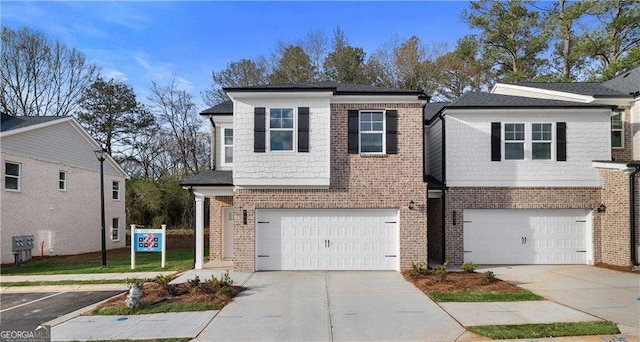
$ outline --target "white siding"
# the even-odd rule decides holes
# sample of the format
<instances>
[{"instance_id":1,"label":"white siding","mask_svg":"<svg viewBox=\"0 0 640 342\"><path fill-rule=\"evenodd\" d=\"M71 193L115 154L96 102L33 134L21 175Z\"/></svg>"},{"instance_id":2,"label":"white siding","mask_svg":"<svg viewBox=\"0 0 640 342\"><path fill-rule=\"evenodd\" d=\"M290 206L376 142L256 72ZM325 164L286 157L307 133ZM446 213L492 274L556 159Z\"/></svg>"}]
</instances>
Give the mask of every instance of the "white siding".
<instances>
[{"instance_id":1,"label":"white siding","mask_svg":"<svg viewBox=\"0 0 640 342\"><path fill-rule=\"evenodd\" d=\"M83 168L94 171L99 171L100 165L93 152L94 148L70 122L66 121L61 123L48 126L4 137L1 140L2 148L2 152L36 159L53 163L63 163L66 165ZM116 175L120 175L109 163L105 162L104 167L105 174Z\"/></svg>"},{"instance_id":2,"label":"white siding","mask_svg":"<svg viewBox=\"0 0 640 342\"><path fill-rule=\"evenodd\" d=\"M330 182L330 105L329 98L305 97L301 94L292 99L244 99L234 101L234 162L233 171L234 185L241 187L328 187ZM296 118L295 126L297 130L297 107L310 107L309 153L289 152L274 152L254 153L254 107L265 107L268 122L269 108L295 108ZM294 138L294 145L297 146L297 134Z\"/></svg>"},{"instance_id":3,"label":"white siding","mask_svg":"<svg viewBox=\"0 0 640 342\"><path fill-rule=\"evenodd\" d=\"M446 158L447 186L599 186L601 181L598 171L590 165L593 160L609 160L611 156L610 136L609 127L610 111L606 109L522 110L505 109L503 110L449 110L446 125L446 136L447 152ZM561 162L555 161L555 124L553 129L554 141L552 148L552 160L512 160L491 162L491 122L525 123L529 130L532 122L567 122L567 161ZM525 157L530 150L530 144L525 144Z\"/></svg>"},{"instance_id":4,"label":"white siding","mask_svg":"<svg viewBox=\"0 0 640 342\"><path fill-rule=\"evenodd\" d=\"M0 216L1 246L1 263L12 263L11 237L19 235L34 235L35 241L34 256L40 256L44 246L44 255L74 254L101 250L100 195L100 172L71 166L65 163L49 162L6 153L3 151L0 156L3 173L5 160L21 163L21 191L17 192L4 190L4 177L2 177ZM125 180L122 176L105 175L105 212L107 249L125 247ZM111 241L111 222L114 217L120 218L120 241ZM67 191L58 190L59 171L67 171ZM120 200L112 200L111 195L112 181L120 181ZM89 152L96 162L93 153Z\"/></svg>"},{"instance_id":5,"label":"white siding","mask_svg":"<svg viewBox=\"0 0 640 342\"><path fill-rule=\"evenodd\" d=\"M633 160L640 160L640 98L636 99L631 108L631 123L632 145Z\"/></svg>"},{"instance_id":6,"label":"white siding","mask_svg":"<svg viewBox=\"0 0 640 342\"><path fill-rule=\"evenodd\" d=\"M428 174L432 176L441 181L442 181L442 124L441 120L436 120L428 127L427 136L427 150L428 170Z\"/></svg>"}]
</instances>

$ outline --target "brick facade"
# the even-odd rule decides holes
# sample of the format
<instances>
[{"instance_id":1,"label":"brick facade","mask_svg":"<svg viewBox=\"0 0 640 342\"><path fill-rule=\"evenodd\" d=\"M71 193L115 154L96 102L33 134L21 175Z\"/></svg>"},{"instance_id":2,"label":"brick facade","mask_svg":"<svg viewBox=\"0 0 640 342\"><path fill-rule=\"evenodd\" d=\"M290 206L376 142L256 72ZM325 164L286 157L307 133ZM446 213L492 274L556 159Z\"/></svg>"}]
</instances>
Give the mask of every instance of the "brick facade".
<instances>
[{"instance_id":1,"label":"brick facade","mask_svg":"<svg viewBox=\"0 0 640 342\"><path fill-rule=\"evenodd\" d=\"M210 260L222 260L222 233L224 216L223 218L223 208L233 206L233 196L217 196L210 199L210 220L209 247Z\"/></svg>"},{"instance_id":2,"label":"brick facade","mask_svg":"<svg viewBox=\"0 0 640 342\"><path fill-rule=\"evenodd\" d=\"M600 205L600 188L588 187L557 188L553 187L527 187L517 188L495 187L461 187L459 188L449 188L446 195L446 212L445 216L446 224L445 236L446 242L445 250L446 258L451 264L460 265L463 261L463 227L462 220L464 213L464 209L503 209L520 208L543 209L593 209ZM453 210L457 215L457 224L453 226ZM594 226L597 226L597 215L594 219Z\"/></svg>"},{"instance_id":3,"label":"brick facade","mask_svg":"<svg viewBox=\"0 0 640 342\"><path fill-rule=\"evenodd\" d=\"M623 148L612 148L612 160L623 162L632 160L632 145L633 143L631 125L631 107L626 107L622 113L623 127Z\"/></svg>"},{"instance_id":4,"label":"brick facade","mask_svg":"<svg viewBox=\"0 0 640 342\"><path fill-rule=\"evenodd\" d=\"M397 208L400 212L400 262L401 270L411 268L411 262L427 261L427 240L426 185L422 180L422 106L418 103L402 104L388 103L368 104L331 104L331 129L330 188L321 190L285 189L236 189L233 200L234 211L234 258L236 270L255 271L255 231L254 216L256 208L288 208L292 209L337 208L353 209L376 208ZM348 109L398 109L398 154L369 156L347 153L347 113ZM416 210L408 210L408 203L412 200L416 202ZM243 224L243 210L247 210L247 225ZM214 233L212 225L212 237Z\"/></svg>"}]
</instances>

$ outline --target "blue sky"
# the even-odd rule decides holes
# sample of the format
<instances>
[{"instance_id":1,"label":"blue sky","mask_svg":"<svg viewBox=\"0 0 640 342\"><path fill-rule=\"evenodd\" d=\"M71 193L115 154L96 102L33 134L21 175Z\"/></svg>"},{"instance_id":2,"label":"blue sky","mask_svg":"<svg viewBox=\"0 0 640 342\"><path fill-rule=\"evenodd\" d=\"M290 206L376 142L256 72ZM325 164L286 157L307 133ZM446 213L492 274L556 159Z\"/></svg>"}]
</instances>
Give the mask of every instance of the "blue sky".
<instances>
[{"instance_id":1,"label":"blue sky","mask_svg":"<svg viewBox=\"0 0 640 342\"><path fill-rule=\"evenodd\" d=\"M362 47L369 53L392 39L404 40L414 35L427 44L444 42L453 48L457 39L469 33L468 25L460 20L460 12L469 5L461 1L384 2L179 2L9 2L3 1L1 9L1 23L13 29L28 26L83 52L101 67L103 76L121 79L132 85L140 97L144 97L152 79L162 81L175 74L183 88L190 91L197 99L201 109L200 92L210 84L210 71L223 69L227 63L243 58L252 58L272 52L278 40L294 44L312 30L322 30L330 39L337 24L341 26L351 44Z\"/></svg>"}]
</instances>

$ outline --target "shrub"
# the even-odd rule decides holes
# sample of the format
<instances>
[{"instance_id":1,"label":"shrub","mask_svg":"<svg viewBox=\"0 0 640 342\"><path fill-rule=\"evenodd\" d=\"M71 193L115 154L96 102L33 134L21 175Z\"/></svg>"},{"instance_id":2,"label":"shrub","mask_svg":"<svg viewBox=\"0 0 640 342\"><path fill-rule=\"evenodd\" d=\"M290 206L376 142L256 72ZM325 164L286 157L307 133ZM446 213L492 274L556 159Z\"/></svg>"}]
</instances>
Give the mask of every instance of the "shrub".
<instances>
[{"instance_id":1,"label":"shrub","mask_svg":"<svg viewBox=\"0 0 640 342\"><path fill-rule=\"evenodd\" d=\"M129 288L131 288L135 285L136 286L140 289L142 289L144 282L145 284L145 279L137 278L127 278L125 281Z\"/></svg>"},{"instance_id":2,"label":"shrub","mask_svg":"<svg viewBox=\"0 0 640 342\"><path fill-rule=\"evenodd\" d=\"M434 269L434 274L438 281L442 282L446 280L447 278L447 273L448 261L446 261L443 265L437 266Z\"/></svg>"},{"instance_id":3,"label":"shrub","mask_svg":"<svg viewBox=\"0 0 640 342\"><path fill-rule=\"evenodd\" d=\"M415 279L427 273L427 269L426 264L425 262L421 262L415 263L417 262L412 262L412 267L411 276Z\"/></svg>"},{"instance_id":4,"label":"shrub","mask_svg":"<svg viewBox=\"0 0 640 342\"><path fill-rule=\"evenodd\" d=\"M224 273L219 281L220 285L223 287L227 287L232 285L233 283L233 279L230 277L229 272L227 269L225 273ZM215 277L214 278L215 280Z\"/></svg>"},{"instance_id":5,"label":"shrub","mask_svg":"<svg viewBox=\"0 0 640 342\"><path fill-rule=\"evenodd\" d=\"M473 262L469 262L467 263L463 263L461 267L462 270L468 273L472 273L476 271L477 267Z\"/></svg>"},{"instance_id":6,"label":"shrub","mask_svg":"<svg viewBox=\"0 0 640 342\"><path fill-rule=\"evenodd\" d=\"M494 272L490 271L485 271L487 272L483 272L482 276L485 282L487 283L491 283L495 279L495 275Z\"/></svg>"},{"instance_id":7,"label":"shrub","mask_svg":"<svg viewBox=\"0 0 640 342\"><path fill-rule=\"evenodd\" d=\"M187 280L188 283L191 289L197 290L198 289L201 287L201 281L198 275L196 275L194 279L191 279Z\"/></svg>"},{"instance_id":8,"label":"shrub","mask_svg":"<svg viewBox=\"0 0 640 342\"><path fill-rule=\"evenodd\" d=\"M171 285L170 282L175 278L171 275L164 275L158 274L153 280L153 282L157 284L162 288L166 295L172 296L175 295L176 290L176 286L175 285Z\"/></svg>"}]
</instances>

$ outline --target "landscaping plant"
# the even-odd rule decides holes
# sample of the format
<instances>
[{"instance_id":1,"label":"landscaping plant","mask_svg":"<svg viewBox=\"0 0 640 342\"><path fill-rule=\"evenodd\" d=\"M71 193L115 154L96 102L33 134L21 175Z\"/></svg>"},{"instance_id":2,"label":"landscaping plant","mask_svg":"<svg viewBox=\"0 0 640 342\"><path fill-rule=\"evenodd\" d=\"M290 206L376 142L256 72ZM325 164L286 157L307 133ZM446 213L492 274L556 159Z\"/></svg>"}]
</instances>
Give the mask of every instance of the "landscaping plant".
<instances>
[{"instance_id":1,"label":"landscaping plant","mask_svg":"<svg viewBox=\"0 0 640 342\"><path fill-rule=\"evenodd\" d=\"M487 272L483 272L483 278L486 283L490 283L494 281L495 277L495 276L494 272L490 271L485 271Z\"/></svg>"},{"instance_id":2,"label":"landscaping plant","mask_svg":"<svg viewBox=\"0 0 640 342\"><path fill-rule=\"evenodd\" d=\"M415 263L417 262L412 262L412 267L411 276L415 279L419 277L420 276L427 274L427 269L426 264L425 262L421 262Z\"/></svg>"},{"instance_id":3,"label":"landscaping plant","mask_svg":"<svg viewBox=\"0 0 640 342\"><path fill-rule=\"evenodd\" d=\"M439 266L435 267L433 272L438 281L442 282L446 280L447 278L447 273L448 261L445 261L445 263Z\"/></svg>"},{"instance_id":4,"label":"landscaping plant","mask_svg":"<svg viewBox=\"0 0 640 342\"><path fill-rule=\"evenodd\" d=\"M466 262L468 263L463 263L461 267L462 270L468 273L472 273L476 271L477 267L473 262Z\"/></svg>"}]
</instances>

